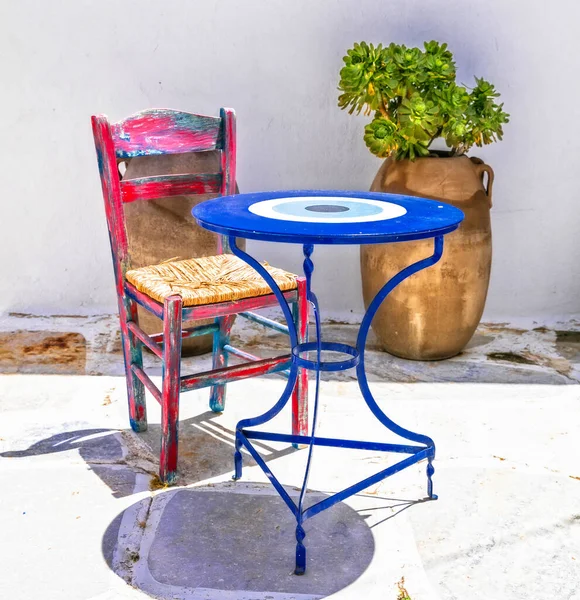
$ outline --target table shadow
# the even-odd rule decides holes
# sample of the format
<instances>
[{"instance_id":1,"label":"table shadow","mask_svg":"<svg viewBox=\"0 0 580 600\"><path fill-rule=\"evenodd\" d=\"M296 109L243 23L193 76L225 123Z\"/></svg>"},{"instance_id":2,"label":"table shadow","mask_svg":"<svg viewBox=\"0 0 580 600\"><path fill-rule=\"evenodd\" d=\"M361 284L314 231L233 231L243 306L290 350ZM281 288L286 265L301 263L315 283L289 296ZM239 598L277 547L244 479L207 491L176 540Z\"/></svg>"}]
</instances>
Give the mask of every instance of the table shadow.
<instances>
[{"instance_id":1,"label":"table shadow","mask_svg":"<svg viewBox=\"0 0 580 600\"><path fill-rule=\"evenodd\" d=\"M325 597L345 588L361 576L370 564L375 551L373 535L363 516L342 502L306 521L307 573L303 576L293 575L295 555L295 518L270 485L238 482L191 488L178 488L162 492L129 507L112 522L103 538L103 554L111 569L125 579L129 578L131 585L158 598L249 598L260 600L282 593L290 599L295 594L306 594L310 597ZM135 531L135 520L146 514L148 520L139 537L127 534ZM309 503L317 502L327 496L318 492L308 494Z\"/></svg>"}]
</instances>

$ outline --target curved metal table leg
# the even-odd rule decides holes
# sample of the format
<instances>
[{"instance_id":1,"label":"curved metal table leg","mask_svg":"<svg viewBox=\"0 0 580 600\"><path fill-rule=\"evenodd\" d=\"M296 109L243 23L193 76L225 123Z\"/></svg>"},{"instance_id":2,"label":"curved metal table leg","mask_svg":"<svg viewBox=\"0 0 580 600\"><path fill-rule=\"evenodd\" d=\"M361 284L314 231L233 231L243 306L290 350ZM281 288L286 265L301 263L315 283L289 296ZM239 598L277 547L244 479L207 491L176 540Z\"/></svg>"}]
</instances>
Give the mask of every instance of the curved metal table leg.
<instances>
[{"instance_id":1,"label":"curved metal table leg","mask_svg":"<svg viewBox=\"0 0 580 600\"><path fill-rule=\"evenodd\" d=\"M239 479L242 474L242 462L241 447L244 445L266 474L274 486L294 513L296 508L290 497L281 485L277 481L265 463L247 440L244 429L262 424L274 418L285 406L290 398L296 382L298 371L298 365L292 360L287 382L280 398L269 410L262 414L253 418L241 420L236 427L234 463L235 469L234 479ZM232 253L253 267L264 279L268 284L277 298L288 325L291 347L294 348L298 342L297 333L291 310L282 292L271 275L260 263L237 246L235 237L229 236L229 243Z\"/></svg>"},{"instance_id":2,"label":"curved metal table leg","mask_svg":"<svg viewBox=\"0 0 580 600\"><path fill-rule=\"evenodd\" d=\"M306 565L306 549L303 543L305 533L302 525L304 518L303 504L308 482L314 444L317 419L320 379L320 370L316 369L316 386L313 415L312 431L310 436L307 463L303 483L297 505L275 477L248 440L259 432L247 432L245 428L256 426L271 420L284 408L290 397L297 378L300 356L293 353L290 374L287 384L280 398L273 407L261 415L250 419L244 419L237 424L235 447L235 479L241 478L242 461L241 448L243 444L263 470L295 516L297 521L296 532L296 574L304 574ZM268 272L259 262L239 248L234 237L230 237L229 241L232 252L253 267L266 281L278 299L288 324L291 344L293 350L299 347L297 334L290 309L281 290ZM307 299L313 305L316 325L316 340L317 362L321 364L321 354L320 317L318 300L311 290L311 278L314 266L310 257L313 251L313 246L304 246L304 272L306 276Z\"/></svg>"},{"instance_id":3,"label":"curved metal table leg","mask_svg":"<svg viewBox=\"0 0 580 600\"><path fill-rule=\"evenodd\" d=\"M317 298L311 290L311 277L314 267L311 257L313 246L304 245L304 272L306 276L308 300L313 305L316 323L316 343L298 344L297 335L290 309L280 289L267 271L260 263L237 247L235 238L230 236L229 241L232 252L253 267L266 281L278 299L288 324L292 349L292 360L288 382L279 400L268 411L254 418L241 420L236 426L235 460L235 479L241 478L242 456L240 450L243 445L257 462L296 518L296 574L304 574L306 566L305 532L302 523L316 514L421 460L427 459L428 497L435 500L432 487L433 461L435 454L435 444L430 437L404 429L393 421L381 410L370 391L365 371L364 356L367 336L373 318L384 299L394 288L411 275L434 264L441 258L443 250L443 236L435 237L433 255L407 267L383 286L367 310L360 327L355 348L343 344L323 343L321 339L320 312ZM366 403L376 418L394 434L422 445L406 445L316 437L320 379L320 370L341 370L355 366L360 389ZM373 450L410 454L411 456L305 509L303 507L313 453L314 445ZM284 408L290 397L296 381L299 365L316 371L316 387L311 436L299 436L246 430L246 428L262 424L272 419ZM303 483L297 505L292 499L251 444L250 439L257 439L296 444L307 443L309 447ZM321 362L322 349L345 352L353 358L333 364ZM301 358L300 353L316 350L317 360L311 361Z\"/></svg>"},{"instance_id":4,"label":"curved metal table leg","mask_svg":"<svg viewBox=\"0 0 580 600\"><path fill-rule=\"evenodd\" d=\"M296 534L297 543L296 548L295 574L300 575L304 574L306 569L306 548L303 542L305 535L303 524L305 513L303 506L308 482L315 441L318 412L320 380L320 368L316 368L315 392L311 434L304 477L298 502L296 516L297 521ZM318 299L311 289L311 279L314 269L314 265L311 259L311 255L314 249L313 245L303 245L303 251L305 258L303 267L306 278L307 298L314 308L316 338L315 345L317 358L316 363L319 367L322 362L321 320ZM295 361L300 359L300 352L293 353L293 357ZM309 347L313 344L303 344Z\"/></svg>"},{"instance_id":5,"label":"curved metal table leg","mask_svg":"<svg viewBox=\"0 0 580 600\"><path fill-rule=\"evenodd\" d=\"M434 470L432 462L435 457L435 445L433 440L428 436L412 432L398 425L383 412L376 402L369 388L365 367L364 356L367 338L371 323L379 307L391 291L399 284L412 275L438 262L442 256L444 243L443 236L434 238L434 251L432 255L407 267L387 282L376 295L367 310L361 323L357 340L357 348L360 354L360 359L357 369L357 378L364 400L376 418L386 427L394 433L408 440L424 444L429 451L427 458L428 498L433 499L438 498L433 493L432 477Z\"/></svg>"}]
</instances>

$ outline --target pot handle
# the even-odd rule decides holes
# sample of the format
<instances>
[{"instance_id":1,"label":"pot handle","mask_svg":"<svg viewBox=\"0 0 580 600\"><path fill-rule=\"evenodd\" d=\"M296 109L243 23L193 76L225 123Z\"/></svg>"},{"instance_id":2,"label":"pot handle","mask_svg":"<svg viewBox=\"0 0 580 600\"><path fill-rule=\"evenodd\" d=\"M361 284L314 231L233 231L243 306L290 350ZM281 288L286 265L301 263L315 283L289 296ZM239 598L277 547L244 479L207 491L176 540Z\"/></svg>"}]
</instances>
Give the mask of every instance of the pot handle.
<instances>
[{"instance_id":1,"label":"pot handle","mask_svg":"<svg viewBox=\"0 0 580 600\"><path fill-rule=\"evenodd\" d=\"M488 198L489 206L491 209L492 205L492 191L494 179L494 172L492 168L488 165L483 162L475 165L478 171L478 173L481 178L483 184L484 182L484 173L487 173L487 185L485 189L486 194Z\"/></svg>"}]
</instances>

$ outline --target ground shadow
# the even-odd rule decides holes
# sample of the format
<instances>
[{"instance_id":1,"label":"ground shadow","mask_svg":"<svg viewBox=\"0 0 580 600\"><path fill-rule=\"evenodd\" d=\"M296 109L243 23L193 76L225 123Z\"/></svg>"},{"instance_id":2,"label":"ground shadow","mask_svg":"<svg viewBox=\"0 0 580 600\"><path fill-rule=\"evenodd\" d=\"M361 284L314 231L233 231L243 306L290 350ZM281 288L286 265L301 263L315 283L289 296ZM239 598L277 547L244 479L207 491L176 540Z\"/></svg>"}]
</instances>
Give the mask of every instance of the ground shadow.
<instances>
[{"instance_id":1,"label":"ground shadow","mask_svg":"<svg viewBox=\"0 0 580 600\"><path fill-rule=\"evenodd\" d=\"M76 451L92 470L111 490L115 497L124 497L134 493L135 475L139 472L149 473L153 485L160 485L155 480L158 467L161 433L160 424L149 424L147 431L137 435L130 430L120 430L101 428L73 430L60 433L35 442L25 449L0 452L0 458L12 459ZM235 432L216 422L218 415L210 410L199 415L181 420L179 424L180 432L178 474L178 485L188 485L233 472L233 443ZM254 446L266 463L297 451L291 447L276 449L263 442L255 441ZM257 463L248 455L244 455L244 465L251 466Z\"/></svg>"},{"instance_id":2,"label":"ground shadow","mask_svg":"<svg viewBox=\"0 0 580 600\"><path fill-rule=\"evenodd\" d=\"M106 428L96 428L63 432L38 441L34 443L24 450L8 451L0 453L1 458L22 458L77 450L82 457L88 462L95 460L109 460L113 462L122 458L123 454L121 441L115 434L117 430Z\"/></svg>"},{"instance_id":3,"label":"ground shadow","mask_svg":"<svg viewBox=\"0 0 580 600\"><path fill-rule=\"evenodd\" d=\"M178 485L189 485L233 471L233 460L235 431L223 426L219 421L220 414L209 410L199 415L179 421L179 442ZM146 432L137 435L151 450L154 456L159 457L161 432L159 424L150 424ZM282 449L275 449L267 443L257 441L253 445L266 462L280 458L297 451L290 446ZM251 466L256 464L254 460L244 451L244 465Z\"/></svg>"},{"instance_id":4,"label":"ground shadow","mask_svg":"<svg viewBox=\"0 0 580 600\"><path fill-rule=\"evenodd\" d=\"M374 538L363 516L342 502L306 522L307 573L300 577L293 574L295 555L295 518L270 485L237 482L163 492L130 507L111 524L103 538L103 554L112 570L139 589L161 598L198 598L203 590L209 598L229 597L228 592L251 592L251 598L262 599L273 593L327 596L345 587L357 579L369 566L375 551ZM135 519L144 514L149 516L139 539L126 535L125 528L134 528ZM323 499L325 495L314 492L307 497L313 503Z\"/></svg>"},{"instance_id":5,"label":"ground shadow","mask_svg":"<svg viewBox=\"0 0 580 600\"><path fill-rule=\"evenodd\" d=\"M371 529L395 517L413 506L427 502L431 502L437 499L427 497L414 500L409 500L374 496L375 499L385 500L385 504L380 506L374 506L357 510L358 513L367 513L375 511L390 511L387 516L373 523ZM360 496L364 497L366 495L362 494Z\"/></svg>"},{"instance_id":6,"label":"ground shadow","mask_svg":"<svg viewBox=\"0 0 580 600\"><path fill-rule=\"evenodd\" d=\"M133 494L135 490L136 474L124 461L127 454L120 431L106 428L93 428L68 431L56 434L33 443L27 448L23 450L14 450L0 453L0 459L14 459L68 452L78 452L89 467L111 490L114 497L119 498L125 497Z\"/></svg>"}]
</instances>

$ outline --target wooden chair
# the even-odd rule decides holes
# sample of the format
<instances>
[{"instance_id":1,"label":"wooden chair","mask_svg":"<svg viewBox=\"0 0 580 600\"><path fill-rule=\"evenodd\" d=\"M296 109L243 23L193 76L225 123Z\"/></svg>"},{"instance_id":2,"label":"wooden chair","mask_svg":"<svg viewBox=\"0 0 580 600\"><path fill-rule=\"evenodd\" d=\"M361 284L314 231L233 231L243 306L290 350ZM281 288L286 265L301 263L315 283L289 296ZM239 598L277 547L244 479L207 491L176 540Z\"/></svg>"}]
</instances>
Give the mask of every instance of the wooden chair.
<instances>
[{"instance_id":1,"label":"wooden chair","mask_svg":"<svg viewBox=\"0 0 580 600\"><path fill-rule=\"evenodd\" d=\"M287 326L248 311L277 305L276 299L263 279L250 267L228 252L227 240L220 238L217 256L169 262L131 270L123 207L124 203L177 195L210 194L231 195L235 193L236 169L235 113L230 109L221 109L219 118L162 109L142 111L116 123L110 123L105 115L93 116L92 123L114 265L127 384L130 422L134 431L141 432L147 429L145 387L162 406L161 431L160 480L174 483L177 469L179 396L181 392L210 386L210 408L216 412L224 410L226 383L236 380L286 370L290 363L290 354L264 360L231 346L228 341L235 314L280 331L288 331ZM220 173L166 175L124 180L118 168L119 161L141 156L205 151L220 150L221 168ZM305 279L272 267L268 267L291 305L300 342L307 339L308 312ZM180 370L182 338L209 333L213 333L213 370L182 377ZM307 434L307 372L302 369L293 393L292 406L292 433ZM162 390L157 388L143 369L142 345L147 346L163 363ZM137 303L163 321L163 333L149 336L138 326ZM182 329L182 321L215 318L214 324ZM243 364L228 366L229 354L246 359Z\"/></svg>"}]
</instances>

